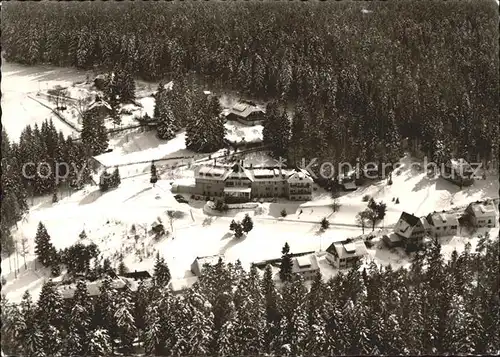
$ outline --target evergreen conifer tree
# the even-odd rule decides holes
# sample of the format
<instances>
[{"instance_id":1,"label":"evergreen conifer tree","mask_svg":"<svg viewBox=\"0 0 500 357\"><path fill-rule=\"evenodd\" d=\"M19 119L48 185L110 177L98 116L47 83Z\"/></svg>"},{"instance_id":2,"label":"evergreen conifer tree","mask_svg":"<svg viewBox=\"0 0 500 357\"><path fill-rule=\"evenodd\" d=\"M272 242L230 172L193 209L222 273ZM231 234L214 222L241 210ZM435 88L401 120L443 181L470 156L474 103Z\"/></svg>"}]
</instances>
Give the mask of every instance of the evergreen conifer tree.
<instances>
[{"instance_id":1,"label":"evergreen conifer tree","mask_svg":"<svg viewBox=\"0 0 500 357\"><path fill-rule=\"evenodd\" d=\"M155 285L159 287L160 288L165 287L169 282L171 278L170 270L169 270L168 266L163 257L160 257L159 253L157 253L154 269L154 273L153 277Z\"/></svg>"},{"instance_id":2,"label":"evergreen conifer tree","mask_svg":"<svg viewBox=\"0 0 500 357\"><path fill-rule=\"evenodd\" d=\"M287 281L291 280L292 276L292 259L290 255L290 248L287 242L285 244L282 250L282 255L280 269L279 275L281 280L283 281Z\"/></svg>"},{"instance_id":3,"label":"evergreen conifer tree","mask_svg":"<svg viewBox=\"0 0 500 357\"><path fill-rule=\"evenodd\" d=\"M248 214L246 214L242 221L242 223L243 231L246 233L250 232L253 228L253 222L251 218Z\"/></svg>"}]
</instances>

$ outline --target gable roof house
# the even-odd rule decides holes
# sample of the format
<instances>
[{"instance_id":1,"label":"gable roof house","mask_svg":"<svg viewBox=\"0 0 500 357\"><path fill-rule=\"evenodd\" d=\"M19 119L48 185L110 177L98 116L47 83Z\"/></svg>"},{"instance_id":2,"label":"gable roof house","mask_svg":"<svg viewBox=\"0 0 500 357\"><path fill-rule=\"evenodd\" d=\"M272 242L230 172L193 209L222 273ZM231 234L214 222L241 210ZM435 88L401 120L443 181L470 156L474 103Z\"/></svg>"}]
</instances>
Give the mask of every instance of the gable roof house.
<instances>
[{"instance_id":1,"label":"gable roof house","mask_svg":"<svg viewBox=\"0 0 500 357\"><path fill-rule=\"evenodd\" d=\"M358 240L354 241L350 240L344 240L346 241L332 243L326 250L326 257L329 262L339 269L348 268L355 264L368 254L365 244L363 240Z\"/></svg>"},{"instance_id":2,"label":"gable roof house","mask_svg":"<svg viewBox=\"0 0 500 357\"><path fill-rule=\"evenodd\" d=\"M203 269L206 264L214 266L214 265L218 264L220 258L223 262L225 258L221 255L211 255L213 256L196 257L196 258L191 265L191 271L194 275L198 277L202 275Z\"/></svg>"},{"instance_id":3,"label":"gable roof house","mask_svg":"<svg viewBox=\"0 0 500 357\"><path fill-rule=\"evenodd\" d=\"M457 234L459 224L458 219L456 215L452 213L447 213L443 212L437 212L431 213L426 217L426 221L427 221L431 228L431 233L434 237L447 236L453 236Z\"/></svg>"},{"instance_id":4,"label":"gable roof house","mask_svg":"<svg viewBox=\"0 0 500 357\"><path fill-rule=\"evenodd\" d=\"M264 117L265 111L257 106L251 105L247 103L237 103L225 113L227 120L237 121L245 125L255 125L262 124Z\"/></svg>"},{"instance_id":5,"label":"gable roof house","mask_svg":"<svg viewBox=\"0 0 500 357\"><path fill-rule=\"evenodd\" d=\"M306 280L313 279L319 270L319 267L316 256L313 254L305 255L292 258L292 273L297 274L301 276Z\"/></svg>"},{"instance_id":6,"label":"gable roof house","mask_svg":"<svg viewBox=\"0 0 500 357\"><path fill-rule=\"evenodd\" d=\"M422 219L406 212L403 212L400 217L394 228L394 233L400 237L402 241L402 245L408 247L409 245L414 246L418 246L422 244L425 236L429 233L429 228L426 224L425 219Z\"/></svg>"},{"instance_id":7,"label":"gable roof house","mask_svg":"<svg viewBox=\"0 0 500 357\"><path fill-rule=\"evenodd\" d=\"M450 159L445 163L444 168L441 173L441 177L451 182L460 186L460 187L472 185L474 181L473 176L474 170L468 162L462 158L458 159Z\"/></svg>"},{"instance_id":8,"label":"gable roof house","mask_svg":"<svg viewBox=\"0 0 500 357\"><path fill-rule=\"evenodd\" d=\"M477 228L484 227L492 228L497 226L497 211L492 201L488 201L484 202L477 201L469 204L465 211L470 218L472 225Z\"/></svg>"},{"instance_id":9,"label":"gable roof house","mask_svg":"<svg viewBox=\"0 0 500 357\"><path fill-rule=\"evenodd\" d=\"M106 101L101 98L97 96L96 95L96 100L91 104L89 106L87 110L86 109L86 114L92 115L91 116L102 120L112 115L112 109L110 105Z\"/></svg>"}]
</instances>

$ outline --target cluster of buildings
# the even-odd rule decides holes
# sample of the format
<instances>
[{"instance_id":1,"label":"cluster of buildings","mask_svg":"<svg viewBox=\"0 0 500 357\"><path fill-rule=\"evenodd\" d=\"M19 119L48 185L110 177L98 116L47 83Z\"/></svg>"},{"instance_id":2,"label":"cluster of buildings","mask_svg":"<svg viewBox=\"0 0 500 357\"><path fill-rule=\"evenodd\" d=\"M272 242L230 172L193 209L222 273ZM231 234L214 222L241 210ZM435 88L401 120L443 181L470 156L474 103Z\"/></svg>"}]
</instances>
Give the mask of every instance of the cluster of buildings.
<instances>
[{"instance_id":1,"label":"cluster of buildings","mask_svg":"<svg viewBox=\"0 0 500 357\"><path fill-rule=\"evenodd\" d=\"M420 217L404 212L396 224L392 233L383 236L383 241L390 247L402 246L406 248L417 247L424 244L426 238L437 238L445 236L453 236L457 234L461 223L457 214L443 211L444 212L433 212L424 217ZM463 220L462 224L468 224L473 227L478 228L496 228L497 212L492 201L487 201L483 202L477 201L469 204L460 220Z\"/></svg>"},{"instance_id":2,"label":"cluster of buildings","mask_svg":"<svg viewBox=\"0 0 500 357\"><path fill-rule=\"evenodd\" d=\"M311 200L313 188L313 180L305 170L297 169L292 170L273 167L263 168L244 167L241 162L232 166L201 166L195 170L195 180L194 185L177 186L173 189L179 193L186 193L191 194L200 198L219 199L223 199L228 203L246 202L263 198L284 197L296 201L306 201Z\"/></svg>"}]
</instances>

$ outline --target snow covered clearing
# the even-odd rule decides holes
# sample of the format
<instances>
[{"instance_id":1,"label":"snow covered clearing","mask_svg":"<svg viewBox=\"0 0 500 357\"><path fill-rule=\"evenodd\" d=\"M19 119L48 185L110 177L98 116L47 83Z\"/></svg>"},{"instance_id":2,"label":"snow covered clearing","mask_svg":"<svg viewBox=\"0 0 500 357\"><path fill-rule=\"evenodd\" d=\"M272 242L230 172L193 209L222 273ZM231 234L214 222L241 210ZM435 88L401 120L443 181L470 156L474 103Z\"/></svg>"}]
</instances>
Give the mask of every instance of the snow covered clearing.
<instances>
[{"instance_id":1,"label":"snow covered clearing","mask_svg":"<svg viewBox=\"0 0 500 357\"><path fill-rule=\"evenodd\" d=\"M1 106L2 104L2 122L11 140L17 141L22 131L27 125L42 124L44 120L52 118L57 129L62 131L66 135L70 135L74 133L72 129L55 117L49 109L28 98L28 94L35 96L38 91L46 90L58 85L65 87L71 85L76 82L85 80L86 76L86 72L80 71L73 69L58 68L47 66L26 66L3 61L2 66L2 79L1 83L2 93Z\"/></svg>"},{"instance_id":2,"label":"snow covered clearing","mask_svg":"<svg viewBox=\"0 0 500 357\"><path fill-rule=\"evenodd\" d=\"M225 126L227 131L226 134L226 139L232 142L238 143L242 142L251 143L258 142L262 142L263 138L262 133L263 127L262 125L248 126L242 124L234 121L226 121Z\"/></svg>"}]
</instances>

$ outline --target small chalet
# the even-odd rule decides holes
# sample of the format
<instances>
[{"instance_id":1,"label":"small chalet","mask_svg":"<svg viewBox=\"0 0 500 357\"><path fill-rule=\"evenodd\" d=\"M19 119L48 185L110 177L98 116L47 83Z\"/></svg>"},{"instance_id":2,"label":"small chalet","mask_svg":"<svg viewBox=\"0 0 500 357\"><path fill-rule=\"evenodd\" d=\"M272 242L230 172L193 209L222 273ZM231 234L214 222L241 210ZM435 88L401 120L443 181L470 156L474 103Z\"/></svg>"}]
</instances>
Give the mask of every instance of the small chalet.
<instances>
[{"instance_id":1,"label":"small chalet","mask_svg":"<svg viewBox=\"0 0 500 357\"><path fill-rule=\"evenodd\" d=\"M474 171L470 164L466 160L462 159L451 159L446 162L444 166L444 169L441 173L441 177L447 180L460 186L469 186L473 184L474 180L473 175Z\"/></svg>"},{"instance_id":2,"label":"small chalet","mask_svg":"<svg viewBox=\"0 0 500 357\"><path fill-rule=\"evenodd\" d=\"M227 111L226 116L227 120L237 121L243 124L248 125L255 125L262 124L264 117L265 111L257 106L251 105L247 103L237 103L231 108Z\"/></svg>"},{"instance_id":3,"label":"small chalet","mask_svg":"<svg viewBox=\"0 0 500 357\"><path fill-rule=\"evenodd\" d=\"M436 212L429 214L426 219L430 226L430 234L435 237L448 236L453 236L457 234L459 224L458 219L455 214L450 213L446 213L443 211L442 213Z\"/></svg>"},{"instance_id":4,"label":"small chalet","mask_svg":"<svg viewBox=\"0 0 500 357\"><path fill-rule=\"evenodd\" d=\"M316 256L314 254L302 256L292 258L292 272L301 276L306 280L313 279L319 270L319 267Z\"/></svg>"},{"instance_id":5,"label":"small chalet","mask_svg":"<svg viewBox=\"0 0 500 357\"><path fill-rule=\"evenodd\" d=\"M91 104L90 105L86 111L86 113L91 115L92 117L100 119L104 119L108 117L112 114L112 109L110 105L104 100L98 96L96 96L96 100Z\"/></svg>"},{"instance_id":6,"label":"small chalet","mask_svg":"<svg viewBox=\"0 0 500 357\"><path fill-rule=\"evenodd\" d=\"M495 207L492 201L480 202L472 202L466 209L465 212L470 218L472 225L477 228L486 227L491 228L496 227L497 217L497 212Z\"/></svg>"},{"instance_id":7,"label":"small chalet","mask_svg":"<svg viewBox=\"0 0 500 357\"><path fill-rule=\"evenodd\" d=\"M147 271L139 271L135 270L134 272L128 272L124 274L123 273L123 277L130 279L132 279L136 281L140 280L144 280L149 279L152 277L150 273Z\"/></svg>"},{"instance_id":8,"label":"small chalet","mask_svg":"<svg viewBox=\"0 0 500 357\"><path fill-rule=\"evenodd\" d=\"M327 254L326 255L328 261L334 265L337 269L349 268L355 264L368 254L364 241L360 240L355 241L347 240L345 241L332 243L326 250Z\"/></svg>"},{"instance_id":9,"label":"small chalet","mask_svg":"<svg viewBox=\"0 0 500 357\"><path fill-rule=\"evenodd\" d=\"M211 255L213 256L198 257L195 259L191 265L191 271L194 275L198 277L201 276L205 265L212 265L212 266L216 265L219 261L220 260L224 261L224 257L221 255Z\"/></svg>"},{"instance_id":10,"label":"small chalet","mask_svg":"<svg viewBox=\"0 0 500 357\"><path fill-rule=\"evenodd\" d=\"M403 212L400 217L394 228L394 233L401 237L402 243L406 246L410 245L417 246L423 244L424 236L428 233L429 229L426 225L425 219L421 219L409 213Z\"/></svg>"}]
</instances>

